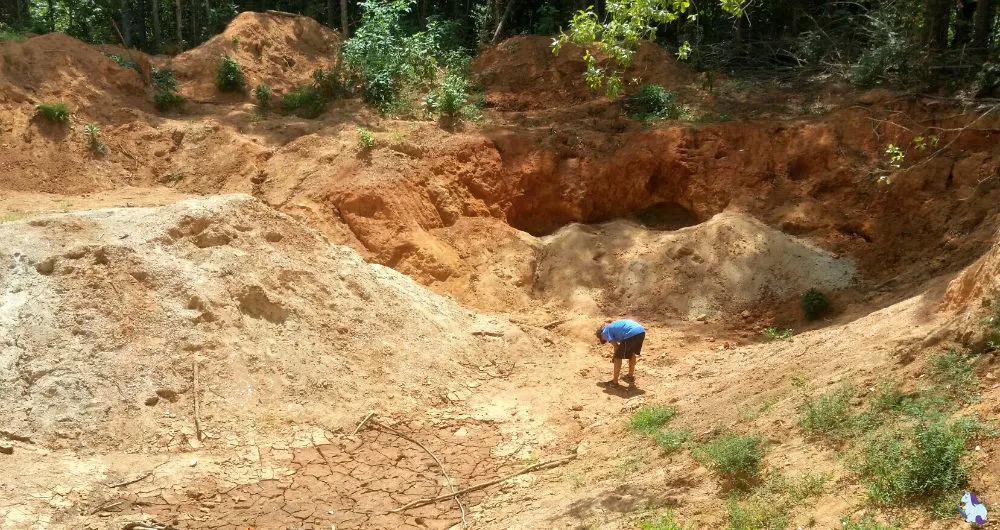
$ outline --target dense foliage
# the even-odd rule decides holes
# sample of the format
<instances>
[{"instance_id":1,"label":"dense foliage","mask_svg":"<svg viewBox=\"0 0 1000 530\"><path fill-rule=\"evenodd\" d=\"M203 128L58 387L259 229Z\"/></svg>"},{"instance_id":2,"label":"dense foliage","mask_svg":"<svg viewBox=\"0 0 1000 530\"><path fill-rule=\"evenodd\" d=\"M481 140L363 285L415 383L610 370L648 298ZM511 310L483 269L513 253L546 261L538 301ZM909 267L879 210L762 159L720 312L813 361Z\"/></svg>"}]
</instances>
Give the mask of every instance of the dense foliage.
<instances>
[{"instance_id":1,"label":"dense foliage","mask_svg":"<svg viewBox=\"0 0 1000 530\"><path fill-rule=\"evenodd\" d=\"M890 85L915 87L971 88L974 95L995 95L1000 83L997 55L1000 30L997 20L999 0L862 0L855 2L826 2L819 0L714 0L696 3L689 0L635 0L589 3L578 0L378 0L212 0L19 0L0 4L0 39L17 39L24 32L61 31L90 42L123 43L149 52L178 51L197 45L216 34L240 11L273 9L307 15L351 35L344 52L363 73L363 96L383 109L393 105L405 86L433 77L434 68L448 65L447 51L468 50L515 35L529 33L555 35L555 52L572 42L588 47L578 51L587 62L586 80L615 97L631 77L624 74L641 40L656 40L696 68L775 77L819 73L836 75L863 86Z\"/></svg>"}]
</instances>

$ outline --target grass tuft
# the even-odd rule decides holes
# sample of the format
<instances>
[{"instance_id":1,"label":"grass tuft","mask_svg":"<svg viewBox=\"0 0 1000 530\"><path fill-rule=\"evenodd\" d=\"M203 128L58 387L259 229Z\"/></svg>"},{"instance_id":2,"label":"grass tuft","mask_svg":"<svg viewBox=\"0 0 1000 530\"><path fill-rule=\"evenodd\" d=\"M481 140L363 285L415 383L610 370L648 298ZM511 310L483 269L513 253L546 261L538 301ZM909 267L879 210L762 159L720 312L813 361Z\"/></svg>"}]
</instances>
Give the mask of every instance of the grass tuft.
<instances>
[{"instance_id":1,"label":"grass tuft","mask_svg":"<svg viewBox=\"0 0 1000 530\"><path fill-rule=\"evenodd\" d=\"M633 413L629 421L628 426L631 430L644 433L652 433L660 429L676 415L676 409L672 407L664 405L648 405L639 409Z\"/></svg>"}]
</instances>

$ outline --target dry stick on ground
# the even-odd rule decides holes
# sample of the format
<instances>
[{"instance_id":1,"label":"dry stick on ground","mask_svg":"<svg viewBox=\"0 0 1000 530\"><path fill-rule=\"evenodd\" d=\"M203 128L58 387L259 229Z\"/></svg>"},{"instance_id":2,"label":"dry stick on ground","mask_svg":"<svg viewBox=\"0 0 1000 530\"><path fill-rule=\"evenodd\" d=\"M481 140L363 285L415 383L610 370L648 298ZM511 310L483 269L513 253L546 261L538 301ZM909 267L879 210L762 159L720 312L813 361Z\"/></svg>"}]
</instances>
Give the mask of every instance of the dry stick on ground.
<instances>
[{"instance_id":1,"label":"dry stick on ground","mask_svg":"<svg viewBox=\"0 0 1000 530\"><path fill-rule=\"evenodd\" d=\"M149 472L145 474L136 478L118 483L112 484L105 484L106 487L111 488L116 488L132 484L143 480L148 477L152 476L153 472Z\"/></svg>"},{"instance_id":2,"label":"dry stick on ground","mask_svg":"<svg viewBox=\"0 0 1000 530\"><path fill-rule=\"evenodd\" d=\"M490 481L475 485L453 493L432 498L415 501L393 511L393 513L401 512L406 510L431 504L454 497L483 489L490 486L506 481L517 476L544 468L563 464L577 457L576 453L572 455L536 464L523 469L517 472Z\"/></svg>"},{"instance_id":3,"label":"dry stick on ground","mask_svg":"<svg viewBox=\"0 0 1000 530\"><path fill-rule=\"evenodd\" d=\"M200 417L200 398L199 375L199 365L197 361L195 361L194 366L193 386L194 396L194 419L196 431L196 438L200 443L203 439Z\"/></svg>"},{"instance_id":4,"label":"dry stick on ground","mask_svg":"<svg viewBox=\"0 0 1000 530\"><path fill-rule=\"evenodd\" d=\"M447 498L453 497L460 508L462 518L463 528L467 528L468 524L466 518L466 513L464 505L458 497L459 492L456 489L451 479L440 460L428 449L420 442L392 428L375 421L369 422L377 429L392 434L415 444L425 451L435 462L444 476L448 485L452 492ZM396 512L401 510L393 510Z\"/></svg>"},{"instance_id":5,"label":"dry stick on ground","mask_svg":"<svg viewBox=\"0 0 1000 530\"><path fill-rule=\"evenodd\" d=\"M353 430L352 436L357 434L360 430L371 418L375 413L374 411L368 413L364 419L360 422L354 431Z\"/></svg>"}]
</instances>

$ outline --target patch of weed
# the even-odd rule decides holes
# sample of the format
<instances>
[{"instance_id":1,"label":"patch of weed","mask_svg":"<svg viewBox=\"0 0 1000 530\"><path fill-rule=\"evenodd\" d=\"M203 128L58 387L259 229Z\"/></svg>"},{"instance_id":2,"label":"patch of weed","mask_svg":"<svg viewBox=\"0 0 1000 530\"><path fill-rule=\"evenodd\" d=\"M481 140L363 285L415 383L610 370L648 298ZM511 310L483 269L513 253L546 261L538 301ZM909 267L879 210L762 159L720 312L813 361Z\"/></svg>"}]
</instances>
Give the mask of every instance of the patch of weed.
<instances>
[{"instance_id":1,"label":"patch of weed","mask_svg":"<svg viewBox=\"0 0 1000 530\"><path fill-rule=\"evenodd\" d=\"M124 68L133 69L141 75L144 73L140 65L136 62L130 59L113 54L107 53L102 53L106 56L112 60L120 66Z\"/></svg>"},{"instance_id":2,"label":"patch of weed","mask_svg":"<svg viewBox=\"0 0 1000 530\"><path fill-rule=\"evenodd\" d=\"M174 92L176 89L176 80L171 70L167 69L161 69L156 67L152 67L151 76L152 82L157 91L166 92Z\"/></svg>"},{"instance_id":3,"label":"patch of weed","mask_svg":"<svg viewBox=\"0 0 1000 530\"><path fill-rule=\"evenodd\" d=\"M782 330L776 327L773 326L762 329L761 333L767 341L774 341L785 340L792 337L794 334L794 330L790 329L786 329Z\"/></svg>"},{"instance_id":4,"label":"patch of weed","mask_svg":"<svg viewBox=\"0 0 1000 530\"><path fill-rule=\"evenodd\" d=\"M952 350L947 353L934 358L932 365L932 374L935 381L939 386L943 386L945 393L957 399L970 403L974 402L977 398L979 382L970 356Z\"/></svg>"},{"instance_id":5,"label":"patch of weed","mask_svg":"<svg viewBox=\"0 0 1000 530\"><path fill-rule=\"evenodd\" d=\"M725 506L729 515L729 530L784 530L788 525L788 516L775 504L755 499L741 502L731 497Z\"/></svg>"},{"instance_id":6,"label":"patch of weed","mask_svg":"<svg viewBox=\"0 0 1000 530\"><path fill-rule=\"evenodd\" d=\"M85 125L83 133L87 142L87 148L96 154L106 152L106 147L100 138L100 128L94 123L89 123Z\"/></svg>"},{"instance_id":7,"label":"patch of weed","mask_svg":"<svg viewBox=\"0 0 1000 530\"><path fill-rule=\"evenodd\" d=\"M174 92L162 91L157 91L153 97L153 102L156 109L162 112L175 108L181 107L184 103L186 101L184 97Z\"/></svg>"},{"instance_id":8,"label":"patch of weed","mask_svg":"<svg viewBox=\"0 0 1000 530\"><path fill-rule=\"evenodd\" d=\"M967 469L962 460L966 452L965 446L970 434L967 425L959 422L950 423L945 420L919 422L910 429L884 430L869 437L861 444L861 462L856 466L867 489L869 498L877 504L896 505L913 498L939 498L964 486L967 480Z\"/></svg>"},{"instance_id":9,"label":"patch of weed","mask_svg":"<svg viewBox=\"0 0 1000 530\"><path fill-rule=\"evenodd\" d=\"M258 101L258 105L261 111L266 111L268 107L272 94L271 88L265 84L259 84L254 90L254 98Z\"/></svg>"},{"instance_id":10,"label":"patch of weed","mask_svg":"<svg viewBox=\"0 0 1000 530\"><path fill-rule=\"evenodd\" d=\"M24 217L24 213L18 212L12 212L12 213L0 215L0 223L11 222L16 221Z\"/></svg>"},{"instance_id":11,"label":"patch of weed","mask_svg":"<svg viewBox=\"0 0 1000 530\"><path fill-rule=\"evenodd\" d=\"M63 124L68 123L71 112L65 103L40 103L36 105L36 112L50 122L54 123Z\"/></svg>"},{"instance_id":12,"label":"patch of weed","mask_svg":"<svg viewBox=\"0 0 1000 530\"><path fill-rule=\"evenodd\" d=\"M371 131L362 127L357 127L358 137L358 150L365 153L375 147L375 138Z\"/></svg>"},{"instance_id":13,"label":"patch of weed","mask_svg":"<svg viewBox=\"0 0 1000 530\"><path fill-rule=\"evenodd\" d=\"M813 320L821 316L829 309L829 302L825 295L820 291L814 288L810 288L801 296L801 307L803 312L808 319Z\"/></svg>"},{"instance_id":14,"label":"patch of weed","mask_svg":"<svg viewBox=\"0 0 1000 530\"><path fill-rule=\"evenodd\" d=\"M291 113L303 118L312 119L316 118L324 112L326 103L318 89L312 86L299 86L290 92L282 96L281 106L284 112Z\"/></svg>"},{"instance_id":15,"label":"patch of weed","mask_svg":"<svg viewBox=\"0 0 1000 530\"><path fill-rule=\"evenodd\" d=\"M691 437L691 433L686 430L661 430L654 433L653 437L658 445L668 452L676 451L682 448L685 443L689 441Z\"/></svg>"},{"instance_id":16,"label":"patch of weed","mask_svg":"<svg viewBox=\"0 0 1000 530\"><path fill-rule=\"evenodd\" d=\"M846 516L841 518L841 523L843 530L899 530L899 526L891 526L880 523L870 516L866 516L859 521L855 521L850 517Z\"/></svg>"},{"instance_id":17,"label":"patch of weed","mask_svg":"<svg viewBox=\"0 0 1000 530\"><path fill-rule=\"evenodd\" d=\"M644 84L634 96L626 99L625 104L626 111L629 116L637 121L648 122L663 119L691 119L691 114L688 107L677 102L674 93L666 90L662 86L655 84Z\"/></svg>"},{"instance_id":18,"label":"patch of weed","mask_svg":"<svg viewBox=\"0 0 1000 530\"><path fill-rule=\"evenodd\" d=\"M638 523L638 528L641 530L686 530L687 527L681 525L676 519L673 513L669 511L657 517L645 518Z\"/></svg>"},{"instance_id":19,"label":"patch of weed","mask_svg":"<svg viewBox=\"0 0 1000 530\"><path fill-rule=\"evenodd\" d=\"M243 91L246 87L246 80L239 64L229 56L224 55L220 57L217 67L216 78L217 88L221 91Z\"/></svg>"},{"instance_id":20,"label":"patch of weed","mask_svg":"<svg viewBox=\"0 0 1000 530\"><path fill-rule=\"evenodd\" d=\"M631 430L644 433L652 433L661 428L674 417L676 413L676 409L672 407L664 405L648 405L642 407L633 413L629 421L628 426Z\"/></svg>"},{"instance_id":21,"label":"patch of weed","mask_svg":"<svg viewBox=\"0 0 1000 530\"><path fill-rule=\"evenodd\" d=\"M851 423L850 402L856 392L855 388L849 385L844 385L836 389L816 397L808 397L805 402L799 409L801 415L799 423L803 430L812 435L831 435L844 432L850 428Z\"/></svg>"},{"instance_id":22,"label":"patch of weed","mask_svg":"<svg viewBox=\"0 0 1000 530\"><path fill-rule=\"evenodd\" d=\"M705 444L698 446L694 452L695 458L714 471L732 481L735 486L742 487L752 482L759 475L761 462L766 452L765 442L761 437L737 434L728 434L719 437Z\"/></svg>"}]
</instances>

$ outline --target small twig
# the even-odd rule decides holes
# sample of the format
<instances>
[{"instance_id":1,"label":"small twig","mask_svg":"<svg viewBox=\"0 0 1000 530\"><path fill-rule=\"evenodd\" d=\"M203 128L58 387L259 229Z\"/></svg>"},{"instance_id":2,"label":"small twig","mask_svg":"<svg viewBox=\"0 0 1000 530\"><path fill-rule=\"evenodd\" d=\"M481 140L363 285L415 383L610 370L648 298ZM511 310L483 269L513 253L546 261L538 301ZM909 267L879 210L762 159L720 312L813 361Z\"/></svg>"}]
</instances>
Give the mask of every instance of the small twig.
<instances>
[{"instance_id":1,"label":"small twig","mask_svg":"<svg viewBox=\"0 0 1000 530\"><path fill-rule=\"evenodd\" d=\"M354 431L353 430L352 436L357 434L360 430L371 418L375 413L376 412L372 411L367 414L363 420L359 423Z\"/></svg>"},{"instance_id":2,"label":"small twig","mask_svg":"<svg viewBox=\"0 0 1000 530\"><path fill-rule=\"evenodd\" d=\"M194 396L194 419L196 431L196 438L200 443L203 439L203 435L201 427L200 414L200 398L199 375L199 365L197 361L195 361L194 366L193 386Z\"/></svg>"},{"instance_id":3,"label":"small twig","mask_svg":"<svg viewBox=\"0 0 1000 530\"><path fill-rule=\"evenodd\" d=\"M991 107L970 122L965 126L959 129L957 133L953 139L942 147L918 163L903 170L902 173L905 173L917 167L919 167L925 164L947 149L958 140L962 133L987 115L1000 108L1000 103Z\"/></svg>"},{"instance_id":4,"label":"small twig","mask_svg":"<svg viewBox=\"0 0 1000 530\"><path fill-rule=\"evenodd\" d=\"M118 483L112 484L105 484L106 487L111 488L116 488L132 484L143 480L153 475L152 471L133 479Z\"/></svg>"},{"instance_id":5,"label":"small twig","mask_svg":"<svg viewBox=\"0 0 1000 530\"><path fill-rule=\"evenodd\" d=\"M459 493L456 489L451 479L440 460L428 449L420 442L396 430L374 421L371 421L372 425L377 429L393 434L401 438L409 441L415 444L425 451L435 462L444 476L447 484L452 491L451 495L444 498L454 498L460 509L462 518L463 528L467 528L468 524L466 518L465 506L458 497Z\"/></svg>"},{"instance_id":6,"label":"small twig","mask_svg":"<svg viewBox=\"0 0 1000 530\"><path fill-rule=\"evenodd\" d=\"M576 453L568 456L532 465L517 472L509 474L503 477L469 487L453 493L432 498L417 500L392 511L392 513L398 513L406 510L431 504L454 497L483 489L490 486L506 481L517 476L547 467L559 465L576 458Z\"/></svg>"},{"instance_id":7,"label":"small twig","mask_svg":"<svg viewBox=\"0 0 1000 530\"><path fill-rule=\"evenodd\" d=\"M108 511L112 508L119 506L125 502L125 500L118 500L118 501L102 505L92 511L90 515L94 515L98 513Z\"/></svg>"}]
</instances>

